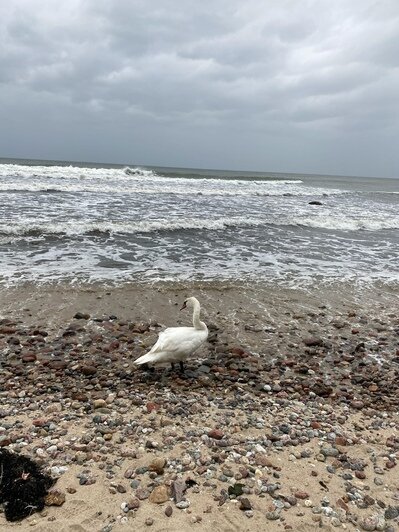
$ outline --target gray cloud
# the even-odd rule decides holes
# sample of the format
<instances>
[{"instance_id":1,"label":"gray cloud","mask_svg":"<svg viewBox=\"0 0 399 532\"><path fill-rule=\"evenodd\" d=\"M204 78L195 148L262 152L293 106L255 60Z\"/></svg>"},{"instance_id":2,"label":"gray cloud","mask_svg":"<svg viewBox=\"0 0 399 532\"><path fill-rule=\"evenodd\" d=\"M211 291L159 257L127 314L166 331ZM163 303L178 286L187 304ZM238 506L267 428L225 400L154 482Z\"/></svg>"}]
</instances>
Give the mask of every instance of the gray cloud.
<instances>
[{"instance_id":1,"label":"gray cloud","mask_svg":"<svg viewBox=\"0 0 399 532\"><path fill-rule=\"evenodd\" d=\"M399 91L399 8L396 0L351 0L257 1L219 0L188 0L183 3L176 0L75 0L55 4L52 0L20 0L0 5L0 120L0 155L142 163L149 164L374 175L398 175L397 139L399 122L397 98Z\"/></svg>"}]
</instances>

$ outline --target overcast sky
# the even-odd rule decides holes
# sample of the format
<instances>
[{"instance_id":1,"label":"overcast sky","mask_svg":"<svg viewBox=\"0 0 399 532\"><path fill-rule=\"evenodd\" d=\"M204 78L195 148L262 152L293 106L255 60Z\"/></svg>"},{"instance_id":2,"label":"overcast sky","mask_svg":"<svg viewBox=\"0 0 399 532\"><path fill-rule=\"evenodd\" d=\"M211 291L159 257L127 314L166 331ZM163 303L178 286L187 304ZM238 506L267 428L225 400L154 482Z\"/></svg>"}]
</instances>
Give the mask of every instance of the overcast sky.
<instances>
[{"instance_id":1,"label":"overcast sky","mask_svg":"<svg viewBox=\"0 0 399 532\"><path fill-rule=\"evenodd\" d=\"M399 177L399 0L55 0L3 0L0 4L0 156L215 168Z\"/></svg>"}]
</instances>

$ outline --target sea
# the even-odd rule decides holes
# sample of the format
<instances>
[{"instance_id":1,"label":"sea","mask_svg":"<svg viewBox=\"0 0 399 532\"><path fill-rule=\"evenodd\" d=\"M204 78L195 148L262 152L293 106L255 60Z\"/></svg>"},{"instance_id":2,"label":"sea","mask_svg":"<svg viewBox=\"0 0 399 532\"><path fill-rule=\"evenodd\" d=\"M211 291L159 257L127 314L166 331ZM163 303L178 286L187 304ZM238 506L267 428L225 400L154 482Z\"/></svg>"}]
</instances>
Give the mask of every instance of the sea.
<instances>
[{"instance_id":1,"label":"sea","mask_svg":"<svg viewBox=\"0 0 399 532\"><path fill-rule=\"evenodd\" d=\"M394 285L399 283L399 179L332 176L264 172L209 170L31 160L0 159L0 284L7 286L23 283L106 283L176 281L210 281L271 282L287 287L306 287L320 283L353 282L363 284L376 283Z\"/></svg>"}]
</instances>

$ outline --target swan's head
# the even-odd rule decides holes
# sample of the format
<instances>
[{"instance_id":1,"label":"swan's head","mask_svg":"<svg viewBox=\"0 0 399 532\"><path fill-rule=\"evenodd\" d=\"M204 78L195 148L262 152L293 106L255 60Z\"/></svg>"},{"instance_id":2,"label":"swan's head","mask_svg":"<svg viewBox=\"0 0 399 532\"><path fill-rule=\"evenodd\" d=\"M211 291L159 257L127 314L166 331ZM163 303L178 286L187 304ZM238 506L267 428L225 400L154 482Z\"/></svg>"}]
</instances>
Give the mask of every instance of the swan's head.
<instances>
[{"instance_id":1,"label":"swan's head","mask_svg":"<svg viewBox=\"0 0 399 532\"><path fill-rule=\"evenodd\" d=\"M188 297L184 302L180 310L182 310L186 308L193 308L196 304L200 305L199 304L198 300L194 297Z\"/></svg>"}]
</instances>

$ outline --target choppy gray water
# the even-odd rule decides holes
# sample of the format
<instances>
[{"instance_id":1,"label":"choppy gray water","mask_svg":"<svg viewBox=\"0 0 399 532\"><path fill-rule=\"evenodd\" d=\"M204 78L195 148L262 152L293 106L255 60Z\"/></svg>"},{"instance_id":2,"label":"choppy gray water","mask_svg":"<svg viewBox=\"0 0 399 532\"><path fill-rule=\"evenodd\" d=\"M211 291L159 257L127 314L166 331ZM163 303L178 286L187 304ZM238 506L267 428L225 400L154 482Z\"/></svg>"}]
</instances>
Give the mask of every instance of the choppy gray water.
<instances>
[{"instance_id":1,"label":"choppy gray water","mask_svg":"<svg viewBox=\"0 0 399 532\"><path fill-rule=\"evenodd\" d=\"M42 282L153 281L161 279L186 280L268 280L290 286L303 286L315 282L348 281L399 283L399 180L253 173L154 168L127 168L109 165L81 165L52 162L0 160L0 284L13 284L27 281ZM323 205L310 205L309 201L319 201Z\"/></svg>"}]
</instances>

